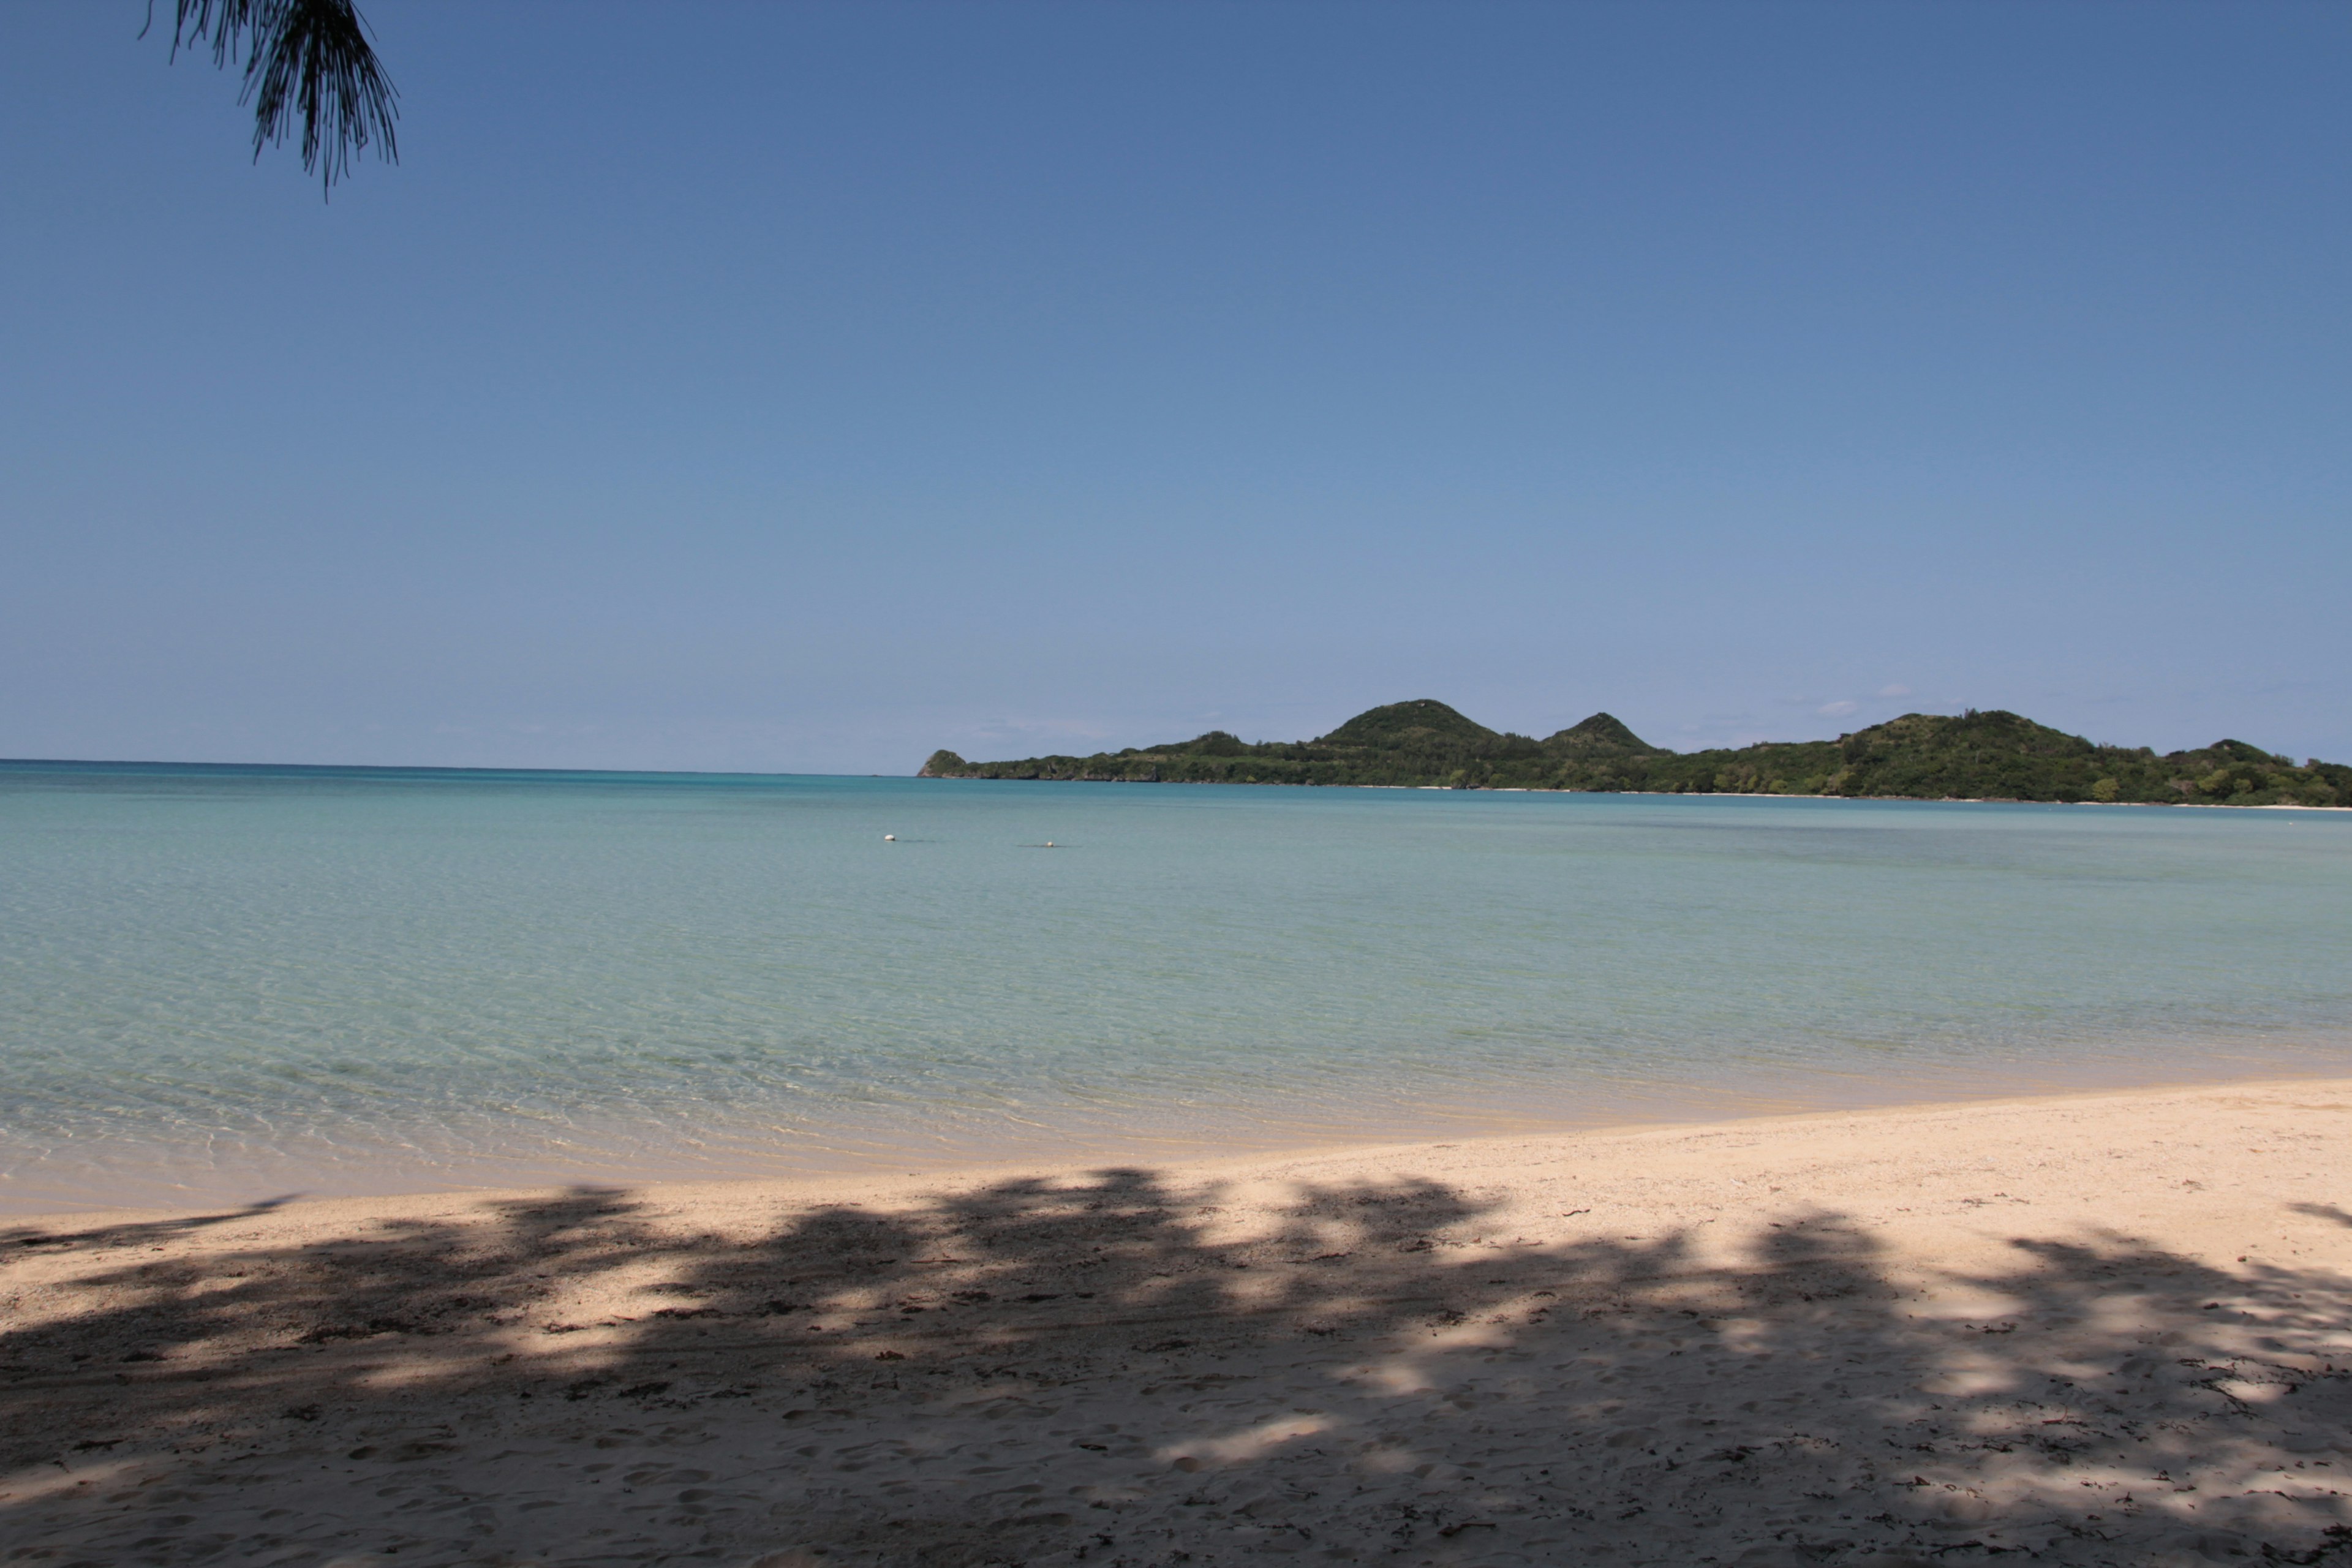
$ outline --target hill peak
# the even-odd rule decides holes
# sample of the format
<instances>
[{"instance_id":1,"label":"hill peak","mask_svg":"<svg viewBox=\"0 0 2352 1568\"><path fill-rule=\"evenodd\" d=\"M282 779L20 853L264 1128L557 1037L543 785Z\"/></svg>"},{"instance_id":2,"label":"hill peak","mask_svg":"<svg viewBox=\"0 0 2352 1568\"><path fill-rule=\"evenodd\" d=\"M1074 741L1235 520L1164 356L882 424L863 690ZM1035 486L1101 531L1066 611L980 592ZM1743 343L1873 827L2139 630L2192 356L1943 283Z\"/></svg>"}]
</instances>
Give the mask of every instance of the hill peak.
<instances>
[{"instance_id":1,"label":"hill peak","mask_svg":"<svg viewBox=\"0 0 2352 1568\"><path fill-rule=\"evenodd\" d=\"M1648 744L1614 716L1603 710L1547 738L1543 743L1548 750L1589 752L1655 753L1664 750Z\"/></svg>"},{"instance_id":2,"label":"hill peak","mask_svg":"<svg viewBox=\"0 0 2352 1568\"><path fill-rule=\"evenodd\" d=\"M1376 707L1357 715L1314 742L1321 745L1391 747L1432 741L1480 742L1499 739L1497 732L1475 722L1444 703L1432 700L1414 700Z\"/></svg>"}]
</instances>

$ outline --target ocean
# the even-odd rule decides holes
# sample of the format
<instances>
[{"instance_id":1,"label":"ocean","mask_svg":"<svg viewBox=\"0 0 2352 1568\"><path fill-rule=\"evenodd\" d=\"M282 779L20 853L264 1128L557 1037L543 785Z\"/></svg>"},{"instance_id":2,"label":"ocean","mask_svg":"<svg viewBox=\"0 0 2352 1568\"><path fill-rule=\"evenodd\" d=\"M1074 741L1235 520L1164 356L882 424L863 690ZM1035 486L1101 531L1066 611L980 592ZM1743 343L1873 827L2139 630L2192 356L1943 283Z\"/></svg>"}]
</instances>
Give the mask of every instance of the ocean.
<instances>
[{"instance_id":1,"label":"ocean","mask_svg":"<svg viewBox=\"0 0 2352 1568\"><path fill-rule=\"evenodd\" d=\"M2352 815L2308 812L857 778L0 763L0 1207L18 1213L508 1184L933 1168L1023 1158L1130 1164L1186 1154L2352 1069Z\"/></svg>"}]
</instances>

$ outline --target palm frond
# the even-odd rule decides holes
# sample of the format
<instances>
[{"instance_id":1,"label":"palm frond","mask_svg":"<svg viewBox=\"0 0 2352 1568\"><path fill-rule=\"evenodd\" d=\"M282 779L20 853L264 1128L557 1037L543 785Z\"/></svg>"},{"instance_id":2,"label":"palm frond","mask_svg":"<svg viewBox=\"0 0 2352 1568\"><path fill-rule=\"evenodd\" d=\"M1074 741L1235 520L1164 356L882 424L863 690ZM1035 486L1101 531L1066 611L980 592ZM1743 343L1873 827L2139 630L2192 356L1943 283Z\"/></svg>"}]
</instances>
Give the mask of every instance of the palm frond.
<instances>
[{"instance_id":1,"label":"palm frond","mask_svg":"<svg viewBox=\"0 0 2352 1568\"><path fill-rule=\"evenodd\" d=\"M300 153L305 171L319 173L327 186L349 173L352 156L373 145L387 162L396 162L396 93L381 67L353 0L177 0L173 52L209 41L218 67L242 57L245 75L239 100L255 106L255 158L269 144L285 141L299 119Z\"/></svg>"}]
</instances>

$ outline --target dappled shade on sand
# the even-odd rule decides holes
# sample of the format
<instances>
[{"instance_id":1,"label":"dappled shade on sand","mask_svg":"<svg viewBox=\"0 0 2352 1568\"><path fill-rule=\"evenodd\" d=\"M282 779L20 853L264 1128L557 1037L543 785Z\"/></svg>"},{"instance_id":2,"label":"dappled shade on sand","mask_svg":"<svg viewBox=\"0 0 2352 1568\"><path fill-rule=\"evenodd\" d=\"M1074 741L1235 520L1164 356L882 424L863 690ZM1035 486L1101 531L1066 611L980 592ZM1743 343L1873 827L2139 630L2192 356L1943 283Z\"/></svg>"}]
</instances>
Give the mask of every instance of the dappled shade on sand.
<instances>
[{"instance_id":1,"label":"dappled shade on sand","mask_svg":"<svg viewBox=\"0 0 2352 1568\"><path fill-rule=\"evenodd\" d=\"M760 1224L698 1229L620 1189L446 1205L436 1217L354 1221L334 1236L278 1237L289 1208L113 1226L26 1227L5 1237L13 1315L0 1351L12 1411L0 1539L38 1562L187 1563L1226 1563L1279 1552L1332 1563L2352 1563L2343 1485L2352 1469L2352 1293L2335 1271L2273 1266L2223 1269L2118 1236L2018 1236L2007 1266L1955 1282L1983 1311L1934 1310L1867 1226L1836 1212L1751 1209L1702 1248L1687 1228L1607 1237L1564 1211L1549 1236L1454 1186L1418 1178L1307 1184L1236 1229L1215 1186L1128 1169L978 1185L888 1207L772 1203ZM2301 1221L2338 1232L2352 1220L2314 1202Z\"/></svg>"}]
</instances>

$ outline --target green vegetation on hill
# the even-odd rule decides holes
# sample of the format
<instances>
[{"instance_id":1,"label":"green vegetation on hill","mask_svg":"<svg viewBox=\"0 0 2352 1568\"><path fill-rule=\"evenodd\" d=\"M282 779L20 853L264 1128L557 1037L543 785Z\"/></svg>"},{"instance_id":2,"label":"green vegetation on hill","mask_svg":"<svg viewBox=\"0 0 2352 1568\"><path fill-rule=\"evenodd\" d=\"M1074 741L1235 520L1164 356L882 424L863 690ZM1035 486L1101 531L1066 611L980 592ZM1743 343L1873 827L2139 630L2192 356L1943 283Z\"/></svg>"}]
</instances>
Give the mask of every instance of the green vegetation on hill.
<instances>
[{"instance_id":1,"label":"green vegetation on hill","mask_svg":"<svg viewBox=\"0 0 2352 1568\"><path fill-rule=\"evenodd\" d=\"M1313 742L1250 743L1219 730L1186 742L1082 757L1055 756L974 763L943 749L920 770L925 777L1148 782L1336 784L2176 804L2352 805L2352 767L2313 761L2301 766L2237 740L2162 756L2146 748L2103 747L2000 710L1948 716L1914 713L1829 741L1782 742L1682 753L1646 744L1619 720L1602 712L1542 740L1488 730L1442 702L1421 699L1369 710Z\"/></svg>"}]
</instances>

